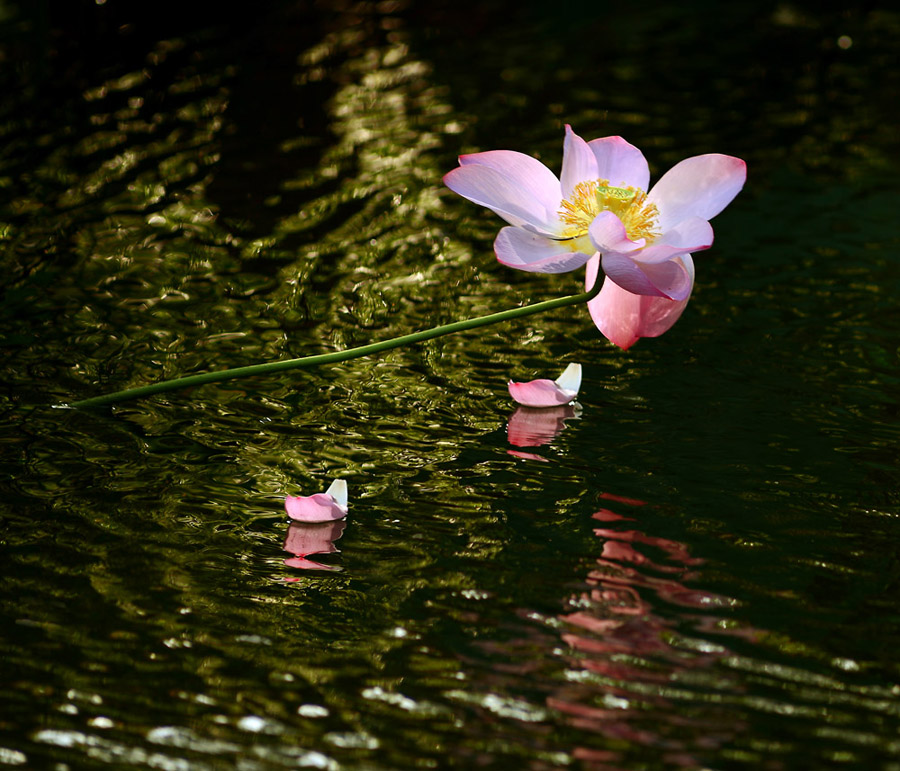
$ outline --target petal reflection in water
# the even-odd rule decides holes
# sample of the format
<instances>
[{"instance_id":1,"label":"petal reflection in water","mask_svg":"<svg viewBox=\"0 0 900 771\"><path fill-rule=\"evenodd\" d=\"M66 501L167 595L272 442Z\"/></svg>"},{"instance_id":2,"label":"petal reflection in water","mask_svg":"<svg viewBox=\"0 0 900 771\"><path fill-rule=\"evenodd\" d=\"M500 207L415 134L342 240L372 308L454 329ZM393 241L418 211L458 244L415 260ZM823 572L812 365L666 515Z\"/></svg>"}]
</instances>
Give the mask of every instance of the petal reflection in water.
<instances>
[{"instance_id":1,"label":"petal reflection in water","mask_svg":"<svg viewBox=\"0 0 900 771\"><path fill-rule=\"evenodd\" d=\"M284 550L295 557L283 561L286 566L303 569L309 569L333 571L340 571L341 567L319 563L305 558L311 555L336 553L340 551L334 544L342 535L346 525L345 519L336 521L313 524L304 524L297 522L292 522L289 527L284 542Z\"/></svg>"},{"instance_id":2,"label":"petal reflection in water","mask_svg":"<svg viewBox=\"0 0 900 771\"><path fill-rule=\"evenodd\" d=\"M719 616L700 612L728 608L733 601L684 583L696 578L693 569L704 561L691 555L687 544L647 534L637 527L636 509L647 504L643 501L605 494L600 497L617 508L628 507L628 515L601 508L593 517L605 526L593 530L603 541L601 554L586 579L586 591L569 599L574 612L559 616L567 628L562 636L573 652L572 667L603 678L607 685L574 684L549 697L548 704L579 729L594 732L618 743L624 741L643 748L652 748L661 760L677 768L702 768L702 755L730 741L741 726L727 715L704 709L701 703L688 702L683 709L672 709L671 694L679 682L715 682L715 677L695 674L711 668L730 651L717 640L703 639L698 647L680 644L680 632L687 623L701 636L711 632L722 634ZM614 764L628 760L628 752L587 747L574 747L572 755L593 768L619 768ZM654 550L653 559L643 551Z\"/></svg>"},{"instance_id":3,"label":"petal reflection in water","mask_svg":"<svg viewBox=\"0 0 900 771\"><path fill-rule=\"evenodd\" d=\"M555 407L537 409L519 406L509 418L507 430L509 442L516 447L532 446L539 446L549 444L564 428L566 419L579 418L581 414L580 406L574 403Z\"/></svg>"}]
</instances>

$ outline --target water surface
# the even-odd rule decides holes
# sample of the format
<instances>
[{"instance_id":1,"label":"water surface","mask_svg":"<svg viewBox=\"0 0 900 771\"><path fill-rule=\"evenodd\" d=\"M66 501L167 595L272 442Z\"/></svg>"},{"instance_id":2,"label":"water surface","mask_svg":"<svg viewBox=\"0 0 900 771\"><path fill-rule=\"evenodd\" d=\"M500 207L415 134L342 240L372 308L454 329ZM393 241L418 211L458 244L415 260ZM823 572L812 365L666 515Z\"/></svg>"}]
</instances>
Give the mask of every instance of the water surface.
<instances>
[{"instance_id":1,"label":"water surface","mask_svg":"<svg viewBox=\"0 0 900 771\"><path fill-rule=\"evenodd\" d=\"M286 1L232 15L136 4L4 6L5 102L0 106L4 339L0 764L40 768L484 768L687 769L900 768L897 365L897 38L900 17L884 9L773 4L626 7L372 3L317 6ZM490 249L500 220L441 187L459 153L507 147L538 156L558 171L565 122L587 138L618 133L644 150L655 178L683 157L715 151L747 159L749 185L715 222L716 246L697 257L697 289L682 319L668 334L621 352L602 339L583 308L570 308L331 367L211 385L98 410L57 409L64 402L180 375L342 348L580 290L581 275L519 275L497 264ZM557 374L572 360L586 370L577 410L541 416L517 414L504 383ZM283 514L283 496L321 492L335 476L347 479L352 500L346 526L296 532Z\"/></svg>"}]
</instances>

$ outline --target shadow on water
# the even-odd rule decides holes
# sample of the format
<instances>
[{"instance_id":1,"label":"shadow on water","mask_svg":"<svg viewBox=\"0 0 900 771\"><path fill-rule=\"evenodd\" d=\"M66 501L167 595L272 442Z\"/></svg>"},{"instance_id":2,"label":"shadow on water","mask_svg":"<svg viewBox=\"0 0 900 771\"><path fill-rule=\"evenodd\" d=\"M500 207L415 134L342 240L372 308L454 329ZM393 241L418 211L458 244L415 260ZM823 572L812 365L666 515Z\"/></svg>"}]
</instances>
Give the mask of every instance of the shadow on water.
<instances>
[{"instance_id":1,"label":"shadow on water","mask_svg":"<svg viewBox=\"0 0 900 771\"><path fill-rule=\"evenodd\" d=\"M894 768L898 746L897 392L897 37L900 16L877 3L832 8L810 3L669 4L335 3L278 2L211 14L202 4L0 2L0 79L8 97L0 105L0 332L3 342L0 634L0 764L25 767L310 768ZM683 319L665 336L619 352L602 339L581 307L318 370L219 384L95 411L51 410L51 404L194 372L337 349L579 290L581 275L513 275L490 255L499 220L440 186L459 153L503 147L537 155L558 171L564 122L588 137L620 133L645 151L654 177L685 156L718 151L747 158L751 182L715 224L716 246L697 258L697 288ZM505 381L552 376L573 360L586 368L578 403L546 412L513 408ZM348 519L315 527L287 522L283 497L318 492L339 475L350 484Z\"/></svg>"}]
</instances>

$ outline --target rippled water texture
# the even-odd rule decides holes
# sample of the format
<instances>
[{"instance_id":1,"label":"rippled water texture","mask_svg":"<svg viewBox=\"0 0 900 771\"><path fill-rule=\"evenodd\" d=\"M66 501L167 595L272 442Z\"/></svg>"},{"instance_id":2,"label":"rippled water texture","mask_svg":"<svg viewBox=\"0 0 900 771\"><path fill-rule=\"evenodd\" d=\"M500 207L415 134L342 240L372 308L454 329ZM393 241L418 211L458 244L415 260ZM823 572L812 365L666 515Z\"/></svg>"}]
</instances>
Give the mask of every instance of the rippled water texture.
<instances>
[{"instance_id":1,"label":"rippled water texture","mask_svg":"<svg viewBox=\"0 0 900 771\"><path fill-rule=\"evenodd\" d=\"M898 379L898 14L876 4L702 3L308 3L283 0L210 12L202 3L0 1L0 190L2 405L0 765L35 768L608 769L900 769L900 619ZM498 265L490 247L501 221L441 186L458 153L504 148L535 154L558 171L565 122L587 138L619 133L645 151L655 178L683 157L715 151L747 159L747 188L715 222L716 246L697 256L697 289L682 319L669 333L620 352L601 337L577 306L334 366L206 386L97 410L53 409L72 400L190 373L325 352L580 290L580 275L521 274ZM578 404L535 413L510 402L505 382L555 376L573 360L585 366ZM349 518L333 524L289 524L283 497L321 493L335 477L349 483Z\"/></svg>"}]
</instances>

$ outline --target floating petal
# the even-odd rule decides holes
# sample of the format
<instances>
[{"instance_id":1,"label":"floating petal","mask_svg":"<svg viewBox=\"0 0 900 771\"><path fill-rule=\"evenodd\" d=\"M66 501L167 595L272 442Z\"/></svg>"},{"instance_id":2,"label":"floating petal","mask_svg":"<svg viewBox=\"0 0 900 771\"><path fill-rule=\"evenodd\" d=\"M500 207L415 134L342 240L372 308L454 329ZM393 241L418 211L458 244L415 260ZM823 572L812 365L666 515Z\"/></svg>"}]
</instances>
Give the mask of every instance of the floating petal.
<instances>
[{"instance_id":1,"label":"floating petal","mask_svg":"<svg viewBox=\"0 0 900 771\"><path fill-rule=\"evenodd\" d=\"M523 383L509 381L508 386L510 395L516 402L526 407L535 408L553 407L568 404L577 396L581 380L581 365L573 363L569 365L560 377L554 382L547 379L539 379Z\"/></svg>"},{"instance_id":2,"label":"floating petal","mask_svg":"<svg viewBox=\"0 0 900 771\"><path fill-rule=\"evenodd\" d=\"M335 480L326 493L319 493L309 496L287 497L285 501L285 508L289 517L297 521L311 523L327 522L341 519L347 516L348 511L347 500L347 487L344 480Z\"/></svg>"}]
</instances>

